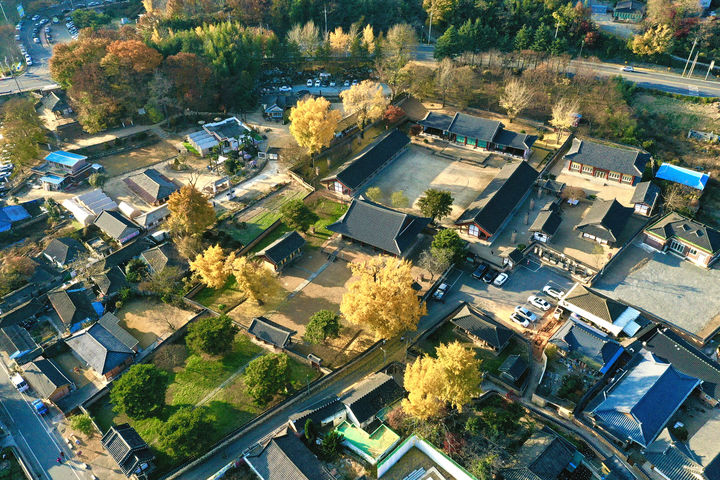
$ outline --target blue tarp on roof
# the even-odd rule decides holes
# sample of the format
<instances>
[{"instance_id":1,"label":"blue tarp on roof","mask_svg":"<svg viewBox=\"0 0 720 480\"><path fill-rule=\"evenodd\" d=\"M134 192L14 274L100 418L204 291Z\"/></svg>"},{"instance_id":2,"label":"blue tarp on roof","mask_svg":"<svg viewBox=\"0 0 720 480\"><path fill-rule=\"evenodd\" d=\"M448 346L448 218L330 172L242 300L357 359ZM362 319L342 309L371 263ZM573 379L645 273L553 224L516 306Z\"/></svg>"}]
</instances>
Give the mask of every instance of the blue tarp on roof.
<instances>
[{"instance_id":1,"label":"blue tarp on roof","mask_svg":"<svg viewBox=\"0 0 720 480\"><path fill-rule=\"evenodd\" d=\"M662 164L655 177L681 184L703 191L709 178L708 174L669 164Z\"/></svg>"},{"instance_id":2,"label":"blue tarp on roof","mask_svg":"<svg viewBox=\"0 0 720 480\"><path fill-rule=\"evenodd\" d=\"M2 212L6 215L11 222L16 222L22 220L27 219L31 217L29 213L20 205L14 205L10 206L2 207Z\"/></svg>"},{"instance_id":3,"label":"blue tarp on roof","mask_svg":"<svg viewBox=\"0 0 720 480\"><path fill-rule=\"evenodd\" d=\"M64 180L64 177L60 177L55 175L45 175L47 176L42 176L40 179L41 182L57 185L61 184Z\"/></svg>"},{"instance_id":4,"label":"blue tarp on roof","mask_svg":"<svg viewBox=\"0 0 720 480\"><path fill-rule=\"evenodd\" d=\"M4 232L10 230L11 226L12 225L8 222L5 222L0 220L0 232Z\"/></svg>"},{"instance_id":5,"label":"blue tarp on roof","mask_svg":"<svg viewBox=\"0 0 720 480\"><path fill-rule=\"evenodd\" d=\"M100 302L92 302L92 306L98 316L102 316L104 313L104 307L102 303Z\"/></svg>"},{"instance_id":6,"label":"blue tarp on roof","mask_svg":"<svg viewBox=\"0 0 720 480\"><path fill-rule=\"evenodd\" d=\"M72 167L77 163L82 160L86 160L88 158L85 156L76 154L68 152L60 151L52 152L45 157L45 160L55 163Z\"/></svg>"}]
</instances>

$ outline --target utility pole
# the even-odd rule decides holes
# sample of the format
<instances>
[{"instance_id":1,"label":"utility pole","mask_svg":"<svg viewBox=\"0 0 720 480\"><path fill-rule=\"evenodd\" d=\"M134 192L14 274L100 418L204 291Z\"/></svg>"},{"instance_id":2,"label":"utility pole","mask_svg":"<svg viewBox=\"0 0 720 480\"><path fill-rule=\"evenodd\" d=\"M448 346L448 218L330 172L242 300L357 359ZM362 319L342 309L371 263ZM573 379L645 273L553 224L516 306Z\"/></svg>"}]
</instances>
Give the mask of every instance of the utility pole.
<instances>
[{"instance_id":1,"label":"utility pole","mask_svg":"<svg viewBox=\"0 0 720 480\"><path fill-rule=\"evenodd\" d=\"M431 2L430 14L429 23L428 39L427 43L430 44L430 41L432 29L433 11L433 7Z\"/></svg>"},{"instance_id":2,"label":"utility pole","mask_svg":"<svg viewBox=\"0 0 720 480\"><path fill-rule=\"evenodd\" d=\"M686 70L690 61L692 54L693 53L697 43L698 39L696 36L696 39L695 39L687 60L682 74L681 76L685 77Z\"/></svg>"},{"instance_id":3,"label":"utility pole","mask_svg":"<svg viewBox=\"0 0 720 480\"><path fill-rule=\"evenodd\" d=\"M688 73L688 78L690 78L694 72L694 69L696 65L700 51L699 53L699 50L696 54L691 66L690 70Z\"/></svg>"},{"instance_id":4,"label":"utility pole","mask_svg":"<svg viewBox=\"0 0 720 480\"><path fill-rule=\"evenodd\" d=\"M581 47L578 58L582 59L582 52L584 45L584 38L581 42Z\"/></svg>"},{"instance_id":5,"label":"utility pole","mask_svg":"<svg viewBox=\"0 0 720 480\"><path fill-rule=\"evenodd\" d=\"M560 24L558 21L556 24L556 28L555 32L554 39L557 39L558 32Z\"/></svg>"},{"instance_id":6,"label":"utility pole","mask_svg":"<svg viewBox=\"0 0 720 480\"><path fill-rule=\"evenodd\" d=\"M0 3L0 10L2 10L2 13L4 17L5 21L9 23L9 21L6 14L3 6L1 0Z\"/></svg>"},{"instance_id":7,"label":"utility pole","mask_svg":"<svg viewBox=\"0 0 720 480\"><path fill-rule=\"evenodd\" d=\"M706 74L705 79L707 81L709 75L711 70L714 68L715 64L715 60L712 60L709 66Z\"/></svg>"},{"instance_id":8,"label":"utility pole","mask_svg":"<svg viewBox=\"0 0 720 480\"><path fill-rule=\"evenodd\" d=\"M325 31L325 37L326 39L328 34L327 19L327 8L325 4L324 9L324 13Z\"/></svg>"}]
</instances>

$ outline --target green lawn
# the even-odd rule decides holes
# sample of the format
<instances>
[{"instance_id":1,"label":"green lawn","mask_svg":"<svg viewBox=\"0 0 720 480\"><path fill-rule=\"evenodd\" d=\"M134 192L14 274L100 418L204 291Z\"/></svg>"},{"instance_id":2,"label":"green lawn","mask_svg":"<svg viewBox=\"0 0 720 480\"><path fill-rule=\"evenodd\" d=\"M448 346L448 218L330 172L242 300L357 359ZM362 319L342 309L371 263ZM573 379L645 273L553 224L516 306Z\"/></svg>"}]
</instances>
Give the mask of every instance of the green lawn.
<instances>
[{"instance_id":1,"label":"green lawn","mask_svg":"<svg viewBox=\"0 0 720 480\"><path fill-rule=\"evenodd\" d=\"M251 342L247 335L240 333L236 336L231 353L219 358L191 353L182 365L167 372L170 384L166 396L166 405L160 417L136 420L114 412L108 395L91 405L90 412L100 428L106 431L110 426L128 422L137 430L140 435L155 451L157 458L157 464L161 472L166 471L181 463L184 459L174 457L164 450L160 440L163 425L169 416L182 406L195 406L253 358L257 355L266 353L262 348ZM247 394L243 375L239 375L208 399L205 404L214 420L215 430L209 434L215 442L251 420L269 406L257 406ZM289 394L301 389L318 375L315 370L290 358L291 382Z\"/></svg>"},{"instance_id":2,"label":"green lawn","mask_svg":"<svg viewBox=\"0 0 720 480\"><path fill-rule=\"evenodd\" d=\"M231 224L226 225L226 230L232 237L246 245L256 238L277 220L281 217L280 210L283 205L294 200L301 199L307 195L305 190L287 191L276 195L262 204L264 211L245 221L245 228L239 228Z\"/></svg>"}]
</instances>

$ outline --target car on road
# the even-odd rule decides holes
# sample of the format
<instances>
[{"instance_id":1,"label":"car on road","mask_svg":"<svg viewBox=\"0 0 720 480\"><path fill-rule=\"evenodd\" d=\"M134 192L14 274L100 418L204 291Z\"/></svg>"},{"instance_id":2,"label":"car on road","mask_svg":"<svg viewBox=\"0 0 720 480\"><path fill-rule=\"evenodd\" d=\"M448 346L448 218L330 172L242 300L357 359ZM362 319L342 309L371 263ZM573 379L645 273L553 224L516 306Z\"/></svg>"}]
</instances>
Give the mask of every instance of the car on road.
<instances>
[{"instance_id":1,"label":"car on road","mask_svg":"<svg viewBox=\"0 0 720 480\"><path fill-rule=\"evenodd\" d=\"M343 84L344 87L348 87L350 86L350 82L349 80L345 80Z\"/></svg>"},{"instance_id":2,"label":"car on road","mask_svg":"<svg viewBox=\"0 0 720 480\"><path fill-rule=\"evenodd\" d=\"M493 282L493 283L496 287L500 287L506 282L509 277L509 275L508 274L503 272L498 275Z\"/></svg>"},{"instance_id":3,"label":"car on road","mask_svg":"<svg viewBox=\"0 0 720 480\"><path fill-rule=\"evenodd\" d=\"M433 294L433 299L438 300L436 301L444 302L444 298L447 293L449 289L449 287L447 283L442 283L436 290Z\"/></svg>"},{"instance_id":4,"label":"car on road","mask_svg":"<svg viewBox=\"0 0 720 480\"><path fill-rule=\"evenodd\" d=\"M628 65L621 67L621 71L626 72L633 72L635 71L633 66Z\"/></svg>"},{"instance_id":5,"label":"car on road","mask_svg":"<svg viewBox=\"0 0 720 480\"><path fill-rule=\"evenodd\" d=\"M565 295L565 292L550 285L546 285L543 289L543 292L549 296L559 300Z\"/></svg>"},{"instance_id":6,"label":"car on road","mask_svg":"<svg viewBox=\"0 0 720 480\"><path fill-rule=\"evenodd\" d=\"M515 307L515 313L526 319L531 322L535 322L537 319L537 315L532 312L526 308L520 305Z\"/></svg>"},{"instance_id":7,"label":"car on road","mask_svg":"<svg viewBox=\"0 0 720 480\"><path fill-rule=\"evenodd\" d=\"M48 408L42 400L38 399L32 402L32 405L36 412L40 415L44 415L48 413Z\"/></svg>"},{"instance_id":8,"label":"car on road","mask_svg":"<svg viewBox=\"0 0 720 480\"><path fill-rule=\"evenodd\" d=\"M482 277L482 281L487 284L491 284L494 280L498 273L498 272L492 269L488 269L488 270Z\"/></svg>"},{"instance_id":9,"label":"car on road","mask_svg":"<svg viewBox=\"0 0 720 480\"><path fill-rule=\"evenodd\" d=\"M284 86L279 87L279 91L282 92L288 92L292 91L292 87L286 85L282 85Z\"/></svg>"},{"instance_id":10,"label":"car on road","mask_svg":"<svg viewBox=\"0 0 720 480\"><path fill-rule=\"evenodd\" d=\"M475 269L475 270L472 274L473 277L479 280L481 280L483 276L489 268L488 264L482 263Z\"/></svg>"},{"instance_id":11,"label":"car on road","mask_svg":"<svg viewBox=\"0 0 720 480\"><path fill-rule=\"evenodd\" d=\"M531 295L528 299L528 303L534 306L543 311L547 311L553 306L549 302L535 295Z\"/></svg>"},{"instance_id":12,"label":"car on road","mask_svg":"<svg viewBox=\"0 0 720 480\"><path fill-rule=\"evenodd\" d=\"M330 87L334 87L336 86L336 82L334 81L330 81L329 84Z\"/></svg>"},{"instance_id":13,"label":"car on road","mask_svg":"<svg viewBox=\"0 0 720 480\"><path fill-rule=\"evenodd\" d=\"M59 18L57 17L53 17L52 21L54 24L58 24L59 22Z\"/></svg>"},{"instance_id":14,"label":"car on road","mask_svg":"<svg viewBox=\"0 0 720 480\"><path fill-rule=\"evenodd\" d=\"M32 66L33 64L33 63L32 59L30 59L26 58L26 65L28 66Z\"/></svg>"},{"instance_id":15,"label":"car on road","mask_svg":"<svg viewBox=\"0 0 720 480\"><path fill-rule=\"evenodd\" d=\"M22 30L22 26L21 24L17 24L15 27L16 31L20 31Z\"/></svg>"},{"instance_id":16,"label":"car on road","mask_svg":"<svg viewBox=\"0 0 720 480\"><path fill-rule=\"evenodd\" d=\"M358 85L358 80L356 79L355 78L352 82L352 86Z\"/></svg>"},{"instance_id":17,"label":"car on road","mask_svg":"<svg viewBox=\"0 0 720 480\"><path fill-rule=\"evenodd\" d=\"M21 375L16 373L11 378L12 383L16 387L18 391L23 392L29 390L29 386Z\"/></svg>"},{"instance_id":18,"label":"car on road","mask_svg":"<svg viewBox=\"0 0 720 480\"><path fill-rule=\"evenodd\" d=\"M38 37L34 37L33 40L34 43L39 44L40 44L40 39Z\"/></svg>"},{"instance_id":19,"label":"car on road","mask_svg":"<svg viewBox=\"0 0 720 480\"><path fill-rule=\"evenodd\" d=\"M313 81L312 79L308 79L306 83L306 86L310 87L313 86Z\"/></svg>"},{"instance_id":20,"label":"car on road","mask_svg":"<svg viewBox=\"0 0 720 480\"><path fill-rule=\"evenodd\" d=\"M510 319L514 322L526 328L528 328L530 324L530 322L526 319L518 314L518 313L515 312L510 315Z\"/></svg>"},{"instance_id":21,"label":"car on road","mask_svg":"<svg viewBox=\"0 0 720 480\"><path fill-rule=\"evenodd\" d=\"M21 39L20 35L18 34L14 36L16 41L20 41Z\"/></svg>"},{"instance_id":22,"label":"car on road","mask_svg":"<svg viewBox=\"0 0 720 480\"><path fill-rule=\"evenodd\" d=\"M37 15L35 15L30 19L35 22L36 21L40 18L40 16L36 14Z\"/></svg>"},{"instance_id":23,"label":"car on road","mask_svg":"<svg viewBox=\"0 0 720 480\"><path fill-rule=\"evenodd\" d=\"M314 86L316 87L320 87L321 85L321 81L318 79L317 78L314 82Z\"/></svg>"}]
</instances>

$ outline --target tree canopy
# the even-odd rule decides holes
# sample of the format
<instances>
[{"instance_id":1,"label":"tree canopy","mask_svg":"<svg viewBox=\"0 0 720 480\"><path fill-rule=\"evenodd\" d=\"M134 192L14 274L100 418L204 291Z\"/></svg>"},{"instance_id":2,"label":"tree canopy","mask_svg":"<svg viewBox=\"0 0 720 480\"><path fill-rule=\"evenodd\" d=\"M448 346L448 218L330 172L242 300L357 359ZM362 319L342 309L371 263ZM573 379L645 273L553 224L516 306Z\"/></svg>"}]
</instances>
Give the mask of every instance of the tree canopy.
<instances>
[{"instance_id":1,"label":"tree canopy","mask_svg":"<svg viewBox=\"0 0 720 480\"><path fill-rule=\"evenodd\" d=\"M191 457L205 451L213 438L212 433L215 428L215 424L206 407L202 406L195 408L184 406L173 413L161 427L160 442L177 457Z\"/></svg>"},{"instance_id":2,"label":"tree canopy","mask_svg":"<svg viewBox=\"0 0 720 480\"><path fill-rule=\"evenodd\" d=\"M381 85L375 82L369 80L365 80L347 89L340 92L344 111L349 115L356 115L358 126L362 129L370 122L380 119L384 113L388 102L383 93Z\"/></svg>"},{"instance_id":3,"label":"tree canopy","mask_svg":"<svg viewBox=\"0 0 720 480\"><path fill-rule=\"evenodd\" d=\"M280 209L282 221L291 229L306 232L318 219L318 217L302 200L298 199L284 204Z\"/></svg>"},{"instance_id":4,"label":"tree canopy","mask_svg":"<svg viewBox=\"0 0 720 480\"><path fill-rule=\"evenodd\" d=\"M191 349L213 355L219 355L227 352L231 350L234 339L238 329L227 315L221 315L217 317L212 316L200 319L194 322L188 329L188 333L186 337L186 343Z\"/></svg>"},{"instance_id":5,"label":"tree canopy","mask_svg":"<svg viewBox=\"0 0 720 480\"><path fill-rule=\"evenodd\" d=\"M329 145L334 136L337 126L341 118L340 112L330 108L330 103L323 97L299 100L296 106L290 112L290 132L300 146L305 148L311 156Z\"/></svg>"},{"instance_id":6,"label":"tree canopy","mask_svg":"<svg viewBox=\"0 0 720 480\"><path fill-rule=\"evenodd\" d=\"M192 184L187 184L171 194L167 203L170 214L168 221L168 225L172 233L182 236L185 235L198 235L202 233L214 224L216 220L214 208L208 199Z\"/></svg>"},{"instance_id":7,"label":"tree canopy","mask_svg":"<svg viewBox=\"0 0 720 480\"><path fill-rule=\"evenodd\" d=\"M28 98L16 97L5 102L2 108L2 125L0 129L2 136L1 144L3 150L2 159L11 160L16 167L20 168L30 166L38 161L40 152L39 144L46 139L45 130L32 102Z\"/></svg>"},{"instance_id":8,"label":"tree canopy","mask_svg":"<svg viewBox=\"0 0 720 480\"><path fill-rule=\"evenodd\" d=\"M309 342L315 344L322 343L329 337L337 337L340 330L340 318L338 314L329 310L321 310L311 315L305 332L304 339Z\"/></svg>"},{"instance_id":9,"label":"tree canopy","mask_svg":"<svg viewBox=\"0 0 720 480\"><path fill-rule=\"evenodd\" d=\"M195 259L189 262L190 269L199 276L202 282L209 287L217 289L222 288L225 284L230 276L230 272L226 265L226 258L222 249L219 244L207 248L203 253L197 255Z\"/></svg>"},{"instance_id":10,"label":"tree canopy","mask_svg":"<svg viewBox=\"0 0 720 480\"><path fill-rule=\"evenodd\" d=\"M245 256L236 257L233 252L228 258L226 262L227 267L236 279L238 289L246 294L248 298L257 303L262 304L270 291L272 291L277 282L275 278L269 270L261 265L258 261L252 260Z\"/></svg>"},{"instance_id":11,"label":"tree canopy","mask_svg":"<svg viewBox=\"0 0 720 480\"><path fill-rule=\"evenodd\" d=\"M434 220L440 220L450 214L452 210L452 205L454 201L452 194L448 191L433 189L429 189L425 191L423 196L418 199L418 204L423 214L430 217Z\"/></svg>"},{"instance_id":12,"label":"tree canopy","mask_svg":"<svg viewBox=\"0 0 720 480\"><path fill-rule=\"evenodd\" d=\"M110 392L110 400L117 412L123 412L132 418L140 419L156 415L160 412L165 403L165 393L167 386L167 380L163 372L151 364L134 364L122 376L113 382Z\"/></svg>"},{"instance_id":13,"label":"tree canopy","mask_svg":"<svg viewBox=\"0 0 720 480\"><path fill-rule=\"evenodd\" d=\"M464 251L465 243L460 237L456 230L450 229L445 229L440 231L435 235L431 244L431 251L434 257L440 258L449 257L451 261L456 262L461 261Z\"/></svg>"},{"instance_id":14,"label":"tree canopy","mask_svg":"<svg viewBox=\"0 0 720 480\"><path fill-rule=\"evenodd\" d=\"M279 354L273 353L269 353L261 356L249 362L245 370L245 382L248 394L259 404L265 404L272 399L273 396L283 391L289 383L290 379L289 359L287 355L283 353Z\"/></svg>"}]
</instances>

